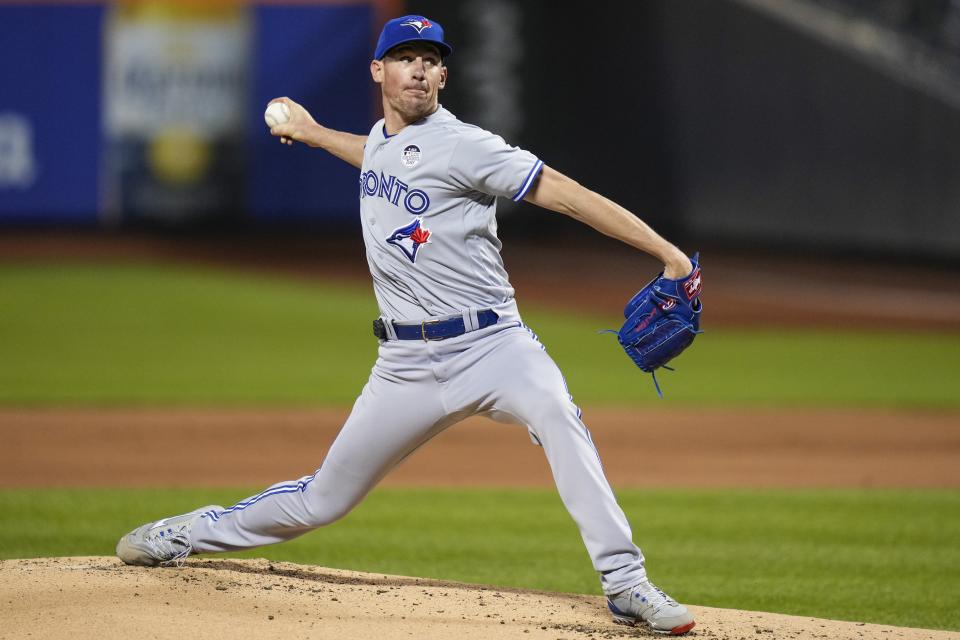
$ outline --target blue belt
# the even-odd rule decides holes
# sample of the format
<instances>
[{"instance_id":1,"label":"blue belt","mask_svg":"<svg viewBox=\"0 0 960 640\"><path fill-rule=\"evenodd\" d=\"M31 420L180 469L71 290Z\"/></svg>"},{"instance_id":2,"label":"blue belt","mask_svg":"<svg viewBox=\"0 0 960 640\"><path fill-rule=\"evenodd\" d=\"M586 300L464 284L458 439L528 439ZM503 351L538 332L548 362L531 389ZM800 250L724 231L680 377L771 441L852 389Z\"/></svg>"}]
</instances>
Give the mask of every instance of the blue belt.
<instances>
[{"instance_id":1,"label":"blue belt","mask_svg":"<svg viewBox=\"0 0 960 640\"><path fill-rule=\"evenodd\" d=\"M427 321L414 325L405 325L393 323L394 331L399 340L419 340L430 341L441 340L462 335L467 332L462 316L439 321ZM496 324L499 319L498 314L490 308L477 312L478 325L477 330ZM373 324L373 331L375 336L383 340L389 339L382 319L376 319Z\"/></svg>"}]
</instances>

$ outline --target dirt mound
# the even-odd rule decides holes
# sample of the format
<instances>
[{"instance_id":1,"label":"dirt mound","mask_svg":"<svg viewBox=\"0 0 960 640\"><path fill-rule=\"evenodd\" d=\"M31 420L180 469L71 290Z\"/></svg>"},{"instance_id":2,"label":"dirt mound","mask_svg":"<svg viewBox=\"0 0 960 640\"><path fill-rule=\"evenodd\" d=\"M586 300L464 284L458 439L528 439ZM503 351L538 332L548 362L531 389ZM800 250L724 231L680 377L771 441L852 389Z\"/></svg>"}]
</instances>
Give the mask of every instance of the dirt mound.
<instances>
[{"instance_id":1,"label":"dirt mound","mask_svg":"<svg viewBox=\"0 0 960 640\"><path fill-rule=\"evenodd\" d=\"M601 597L507 589L416 578L354 572L262 560L190 560L184 569L153 569L126 567L114 558L80 557L0 561L0 610L4 611L0 638L124 639L134 637L179 639L202 628L204 637L240 640L247 638L441 638L606 639L653 636L648 631L613 625ZM904 628L692 606L699 625L689 637L728 639L751 637L908 640L919 639L941 640L960 639L959 633Z\"/></svg>"}]
</instances>

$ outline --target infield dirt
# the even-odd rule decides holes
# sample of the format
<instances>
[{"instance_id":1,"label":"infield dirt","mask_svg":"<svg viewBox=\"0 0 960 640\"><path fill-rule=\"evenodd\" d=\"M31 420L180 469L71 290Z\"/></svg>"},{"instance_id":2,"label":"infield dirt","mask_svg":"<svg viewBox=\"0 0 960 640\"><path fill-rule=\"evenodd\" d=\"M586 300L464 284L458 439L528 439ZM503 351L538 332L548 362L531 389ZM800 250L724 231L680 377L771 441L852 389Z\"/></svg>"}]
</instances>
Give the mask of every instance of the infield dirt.
<instances>
[{"instance_id":1,"label":"infield dirt","mask_svg":"<svg viewBox=\"0 0 960 640\"><path fill-rule=\"evenodd\" d=\"M127 567L111 557L56 558L0 561L0 599L4 612L0 638L72 638L78 640L134 638L179 638L199 636L212 639L283 638L378 638L382 640L459 638L466 639L534 638L572 640L653 637L646 629L617 626L611 621L601 597L494 588L475 585L378 574L368 574L260 560L190 560L183 569L154 569ZM957 640L960 633L917 629L691 606L699 624L688 637L724 640L751 638L906 640Z\"/></svg>"},{"instance_id":2,"label":"infield dirt","mask_svg":"<svg viewBox=\"0 0 960 640\"><path fill-rule=\"evenodd\" d=\"M956 412L873 410L587 409L583 413L613 486L960 487L960 415ZM209 486L267 484L304 476L319 467L327 449L348 414L348 409L272 410L162 409L0 409L0 487L55 486ZM417 451L386 477L384 484L422 486L554 486L542 449L531 444L525 429L475 417L452 427ZM177 448L176 456L156 456L153 443L160 432L165 442L190 443Z\"/></svg>"}]
</instances>

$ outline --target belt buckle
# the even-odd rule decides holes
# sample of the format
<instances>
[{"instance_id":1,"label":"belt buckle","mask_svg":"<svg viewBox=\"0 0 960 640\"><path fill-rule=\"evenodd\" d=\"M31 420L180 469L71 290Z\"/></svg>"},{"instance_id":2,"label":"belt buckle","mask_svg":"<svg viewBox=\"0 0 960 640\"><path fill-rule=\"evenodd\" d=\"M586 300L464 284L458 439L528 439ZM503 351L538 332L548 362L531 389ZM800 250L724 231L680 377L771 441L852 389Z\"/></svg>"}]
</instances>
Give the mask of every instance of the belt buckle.
<instances>
[{"instance_id":1,"label":"belt buckle","mask_svg":"<svg viewBox=\"0 0 960 640\"><path fill-rule=\"evenodd\" d=\"M433 320L429 321L425 321L421 322L421 336L424 341L437 341L445 339L442 337L431 338L426 336L425 330L427 325L434 324L439 324L442 320Z\"/></svg>"},{"instance_id":2,"label":"belt buckle","mask_svg":"<svg viewBox=\"0 0 960 640\"><path fill-rule=\"evenodd\" d=\"M376 338L383 340L387 340L387 334L385 324L381 318L377 318L377 319L373 321L373 333Z\"/></svg>"}]
</instances>

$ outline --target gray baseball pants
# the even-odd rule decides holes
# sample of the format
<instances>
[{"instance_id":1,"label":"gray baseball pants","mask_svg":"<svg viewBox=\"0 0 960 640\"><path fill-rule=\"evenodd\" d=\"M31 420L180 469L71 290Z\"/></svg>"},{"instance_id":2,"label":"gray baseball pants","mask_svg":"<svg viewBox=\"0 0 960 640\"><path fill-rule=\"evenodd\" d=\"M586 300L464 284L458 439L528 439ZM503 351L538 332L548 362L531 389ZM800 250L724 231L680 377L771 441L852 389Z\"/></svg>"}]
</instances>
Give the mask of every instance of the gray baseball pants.
<instances>
[{"instance_id":1,"label":"gray baseball pants","mask_svg":"<svg viewBox=\"0 0 960 640\"><path fill-rule=\"evenodd\" d=\"M605 477L597 450L568 392L561 372L533 334L518 321L503 321L493 326L441 341L383 341L369 379L320 468L313 475L275 485L223 511L206 513L194 525L190 540L196 553L242 550L289 540L344 517L393 467L437 434L468 416L480 414L525 425L544 450L563 503L577 525L606 595L620 592L646 578L643 555L632 540L630 527Z\"/></svg>"}]
</instances>

